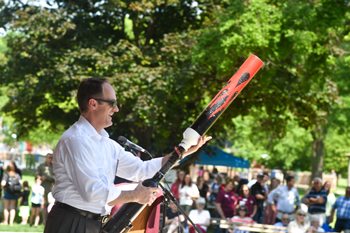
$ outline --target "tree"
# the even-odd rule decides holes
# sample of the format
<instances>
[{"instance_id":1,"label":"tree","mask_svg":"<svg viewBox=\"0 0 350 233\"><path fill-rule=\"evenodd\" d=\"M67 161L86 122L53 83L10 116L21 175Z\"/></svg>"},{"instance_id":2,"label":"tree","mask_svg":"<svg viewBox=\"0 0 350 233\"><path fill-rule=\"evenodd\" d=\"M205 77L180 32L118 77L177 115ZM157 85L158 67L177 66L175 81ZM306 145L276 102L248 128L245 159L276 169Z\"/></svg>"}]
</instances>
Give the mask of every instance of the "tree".
<instances>
[{"instance_id":1,"label":"tree","mask_svg":"<svg viewBox=\"0 0 350 233\"><path fill-rule=\"evenodd\" d=\"M218 79L225 76L240 64L242 59L252 53L256 53L266 63L259 75L244 91L240 97L234 104L238 112L243 113L255 107L259 110L264 109L268 117L261 119L263 129L271 133L273 138L282 137L286 132L286 126L291 114L301 127L308 128L313 128L314 142L312 153L313 157L311 164L314 176L318 176L323 166L323 139L322 130L331 108L340 102L335 84L332 80L332 74L335 67L335 61L342 50L340 43L348 31L346 24L348 6L345 2L323 1L275 1L254 0L250 1L228 1L228 6L219 10L217 14L217 21L205 30L199 40L195 56L197 62L207 64Z\"/></svg>"}]
</instances>

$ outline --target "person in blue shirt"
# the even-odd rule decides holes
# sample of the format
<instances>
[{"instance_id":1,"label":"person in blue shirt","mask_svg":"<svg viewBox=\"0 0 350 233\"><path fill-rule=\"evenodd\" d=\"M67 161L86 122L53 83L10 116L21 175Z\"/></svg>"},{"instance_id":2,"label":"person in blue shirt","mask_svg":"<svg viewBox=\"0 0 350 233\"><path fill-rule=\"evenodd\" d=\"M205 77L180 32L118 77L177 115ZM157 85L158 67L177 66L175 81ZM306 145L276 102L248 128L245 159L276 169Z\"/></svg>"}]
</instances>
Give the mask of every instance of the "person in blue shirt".
<instances>
[{"instance_id":1,"label":"person in blue shirt","mask_svg":"<svg viewBox=\"0 0 350 233\"><path fill-rule=\"evenodd\" d=\"M282 215L281 222L278 222L274 224L274 226L283 227L288 227L288 225L290 221L290 217L288 213L285 213ZM287 232L287 228L286 230L279 230L282 231Z\"/></svg>"},{"instance_id":2,"label":"person in blue shirt","mask_svg":"<svg viewBox=\"0 0 350 233\"><path fill-rule=\"evenodd\" d=\"M350 231L350 186L346 188L346 195L344 196L339 196L336 201L333 205L330 217L329 218L329 223L333 222L333 220L335 209L337 209L337 218L334 230L336 231L334 232L340 232L344 229L345 233L349 233Z\"/></svg>"},{"instance_id":3,"label":"person in blue shirt","mask_svg":"<svg viewBox=\"0 0 350 233\"><path fill-rule=\"evenodd\" d=\"M309 192L303 199L304 204L308 205L308 217L311 218L318 218L320 221L319 225L320 223L321 227L325 221L326 223L326 214L325 216L326 205L328 193L325 189L322 188L322 182L321 178L316 177L313 181L313 185L311 190Z\"/></svg>"}]
</instances>

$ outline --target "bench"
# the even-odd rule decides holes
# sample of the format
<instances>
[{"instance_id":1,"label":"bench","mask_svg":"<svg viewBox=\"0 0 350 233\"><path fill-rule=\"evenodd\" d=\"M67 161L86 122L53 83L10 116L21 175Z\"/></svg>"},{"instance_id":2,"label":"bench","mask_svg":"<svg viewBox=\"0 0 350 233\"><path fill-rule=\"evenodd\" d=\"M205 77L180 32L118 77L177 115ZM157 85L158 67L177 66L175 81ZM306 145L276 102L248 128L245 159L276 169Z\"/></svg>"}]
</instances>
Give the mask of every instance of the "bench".
<instances>
[{"instance_id":1,"label":"bench","mask_svg":"<svg viewBox=\"0 0 350 233\"><path fill-rule=\"evenodd\" d=\"M250 223L252 224L247 223L231 222L227 220L218 218L211 218L211 221L210 221L212 225L218 225L223 229L234 229L243 230L251 232L271 233L280 233L287 230L287 227L281 227L270 225L264 224Z\"/></svg>"},{"instance_id":2,"label":"bench","mask_svg":"<svg viewBox=\"0 0 350 233\"><path fill-rule=\"evenodd\" d=\"M223 229L235 229L247 231L252 232L271 233L279 233L287 231L287 227L281 227L270 225L264 224L250 223L252 224L247 223L231 222L228 220L223 219L219 218L211 218L210 222L212 226L213 225L218 225ZM332 233L330 232L324 232L327 233Z\"/></svg>"}]
</instances>

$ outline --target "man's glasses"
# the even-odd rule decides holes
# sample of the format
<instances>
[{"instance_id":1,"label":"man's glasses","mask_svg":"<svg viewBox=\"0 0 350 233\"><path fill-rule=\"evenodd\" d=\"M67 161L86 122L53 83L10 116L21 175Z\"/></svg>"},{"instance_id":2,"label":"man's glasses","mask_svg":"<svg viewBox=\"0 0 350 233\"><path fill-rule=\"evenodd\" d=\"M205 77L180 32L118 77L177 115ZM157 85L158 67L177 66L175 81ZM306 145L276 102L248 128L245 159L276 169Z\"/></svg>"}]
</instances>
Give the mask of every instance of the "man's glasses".
<instances>
[{"instance_id":1,"label":"man's glasses","mask_svg":"<svg viewBox=\"0 0 350 233\"><path fill-rule=\"evenodd\" d=\"M116 104L117 106L117 101L115 100L107 100L103 99L91 98L94 99L97 101L100 101L108 103L110 106L110 107L115 108Z\"/></svg>"},{"instance_id":2,"label":"man's glasses","mask_svg":"<svg viewBox=\"0 0 350 233\"><path fill-rule=\"evenodd\" d=\"M287 218L282 218L282 221L289 221L291 219Z\"/></svg>"},{"instance_id":3,"label":"man's glasses","mask_svg":"<svg viewBox=\"0 0 350 233\"><path fill-rule=\"evenodd\" d=\"M305 214L297 214L300 216L305 216Z\"/></svg>"}]
</instances>

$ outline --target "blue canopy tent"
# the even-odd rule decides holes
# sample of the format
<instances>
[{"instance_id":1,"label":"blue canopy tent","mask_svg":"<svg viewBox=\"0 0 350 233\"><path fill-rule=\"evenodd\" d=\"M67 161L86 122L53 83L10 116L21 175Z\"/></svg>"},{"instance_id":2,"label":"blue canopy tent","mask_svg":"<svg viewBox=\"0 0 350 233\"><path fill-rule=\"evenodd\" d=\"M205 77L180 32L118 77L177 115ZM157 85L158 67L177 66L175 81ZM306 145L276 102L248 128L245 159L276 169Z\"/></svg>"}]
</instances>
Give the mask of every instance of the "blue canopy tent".
<instances>
[{"instance_id":1,"label":"blue canopy tent","mask_svg":"<svg viewBox=\"0 0 350 233\"><path fill-rule=\"evenodd\" d=\"M225 152L224 151L212 146L208 146L211 152L206 152L204 149L200 154L194 164L205 165L222 166L240 168L250 168L250 164L249 161L248 161ZM181 162L186 161L187 158L186 158Z\"/></svg>"}]
</instances>

